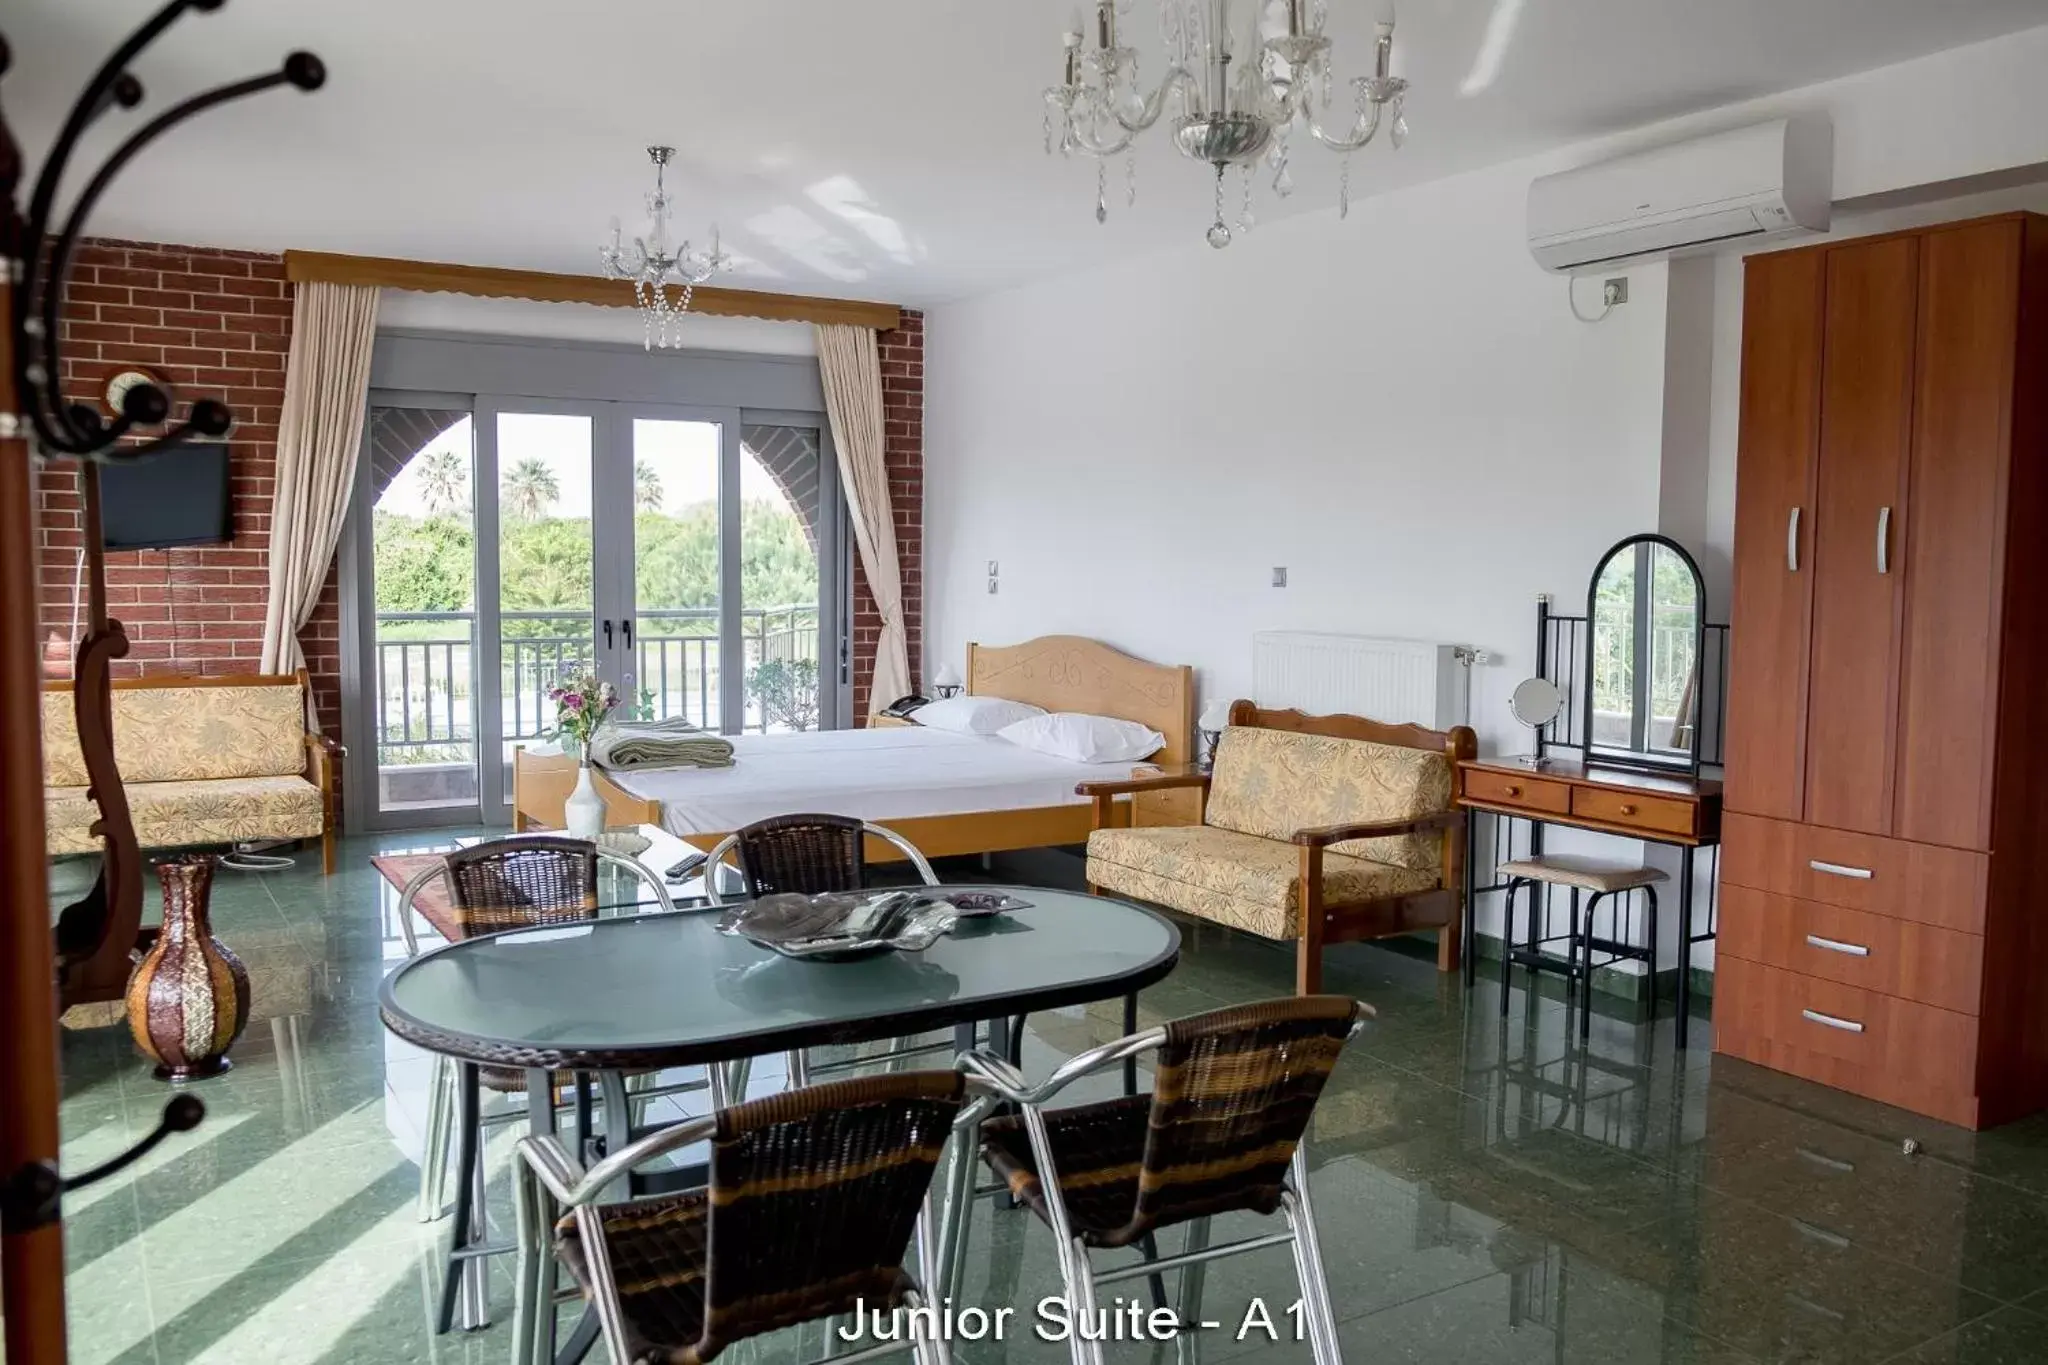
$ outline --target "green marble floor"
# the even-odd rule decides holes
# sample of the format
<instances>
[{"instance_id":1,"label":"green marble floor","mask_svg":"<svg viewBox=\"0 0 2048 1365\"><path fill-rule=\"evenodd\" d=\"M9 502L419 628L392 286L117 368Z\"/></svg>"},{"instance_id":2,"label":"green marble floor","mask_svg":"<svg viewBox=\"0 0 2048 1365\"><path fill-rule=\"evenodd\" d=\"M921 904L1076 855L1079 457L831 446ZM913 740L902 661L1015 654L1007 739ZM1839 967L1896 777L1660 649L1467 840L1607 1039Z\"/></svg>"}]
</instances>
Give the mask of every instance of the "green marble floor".
<instances>
[{"instance_id":1,"label":"green marble floor","mask_svg":"<svg viewBox=\"0 0 2048 1365\"><path fill-rule=\"evenodd\" d=\"M1985 1365L2048 1360L2048 1118L1977 1136L1709 1055L1711 1029L1696 1023L1688 1053L1676 1055L1670 1027L1599 1016L1583 1049L1558 1000L1511 991L1505 1022L1493 984L1467 995L1424 958L1373 946L1333 949L1328 987L1370 1000L1380 1016L1346 1054L1313 1128L1313 1186L1347 1361L1566 1362L1911 1361ZM510 1274L493 1267L493 1328L436 1338L427 1320L447 1221L418 1223L414 1205L428 1060L380 1029L376 986L404 951L368 854L433 842L421 835L348 839L339 875L321 878L314 855L282 875L219 874L215 929L251 966L256 1013L228 1075L197 1086L210 1117L130 1171L68 1200L69 1304L79 1365L220 1362L313 1365L506 1360ZM65 1164L79 1170L145 1133L166 1096L117 1023L72 1017L63 1039ZM969 1241L968 1300L1023 1308L1008 1341L958 1344L968 1365L1066 1359L1028 1330L1033 1304L1057 1288L1047 1233L1021 1213L980 1216ZM1273 946L1189 924L1182 965L1142 1000L1148 1021L1288 991L1292 957ZM1202 1360L1307 1362L1307 1346L1235 1331L1252 1299L1292 1300L1292 1261L1279 1250L1218 1262L1208 1273ZM1035 1073L1117 1031L1114 1006L1033 1017L1026 1066ZM769 1342L739 1358L792 1362L812 1339ZM494 1216L504 1211L502 1140L491 1146ZM1124 1345L1110 1360L1172 1359L1151 1346ZM67 887L87 870L70 862L53 873Z\"/></svg>"}]
</instances>

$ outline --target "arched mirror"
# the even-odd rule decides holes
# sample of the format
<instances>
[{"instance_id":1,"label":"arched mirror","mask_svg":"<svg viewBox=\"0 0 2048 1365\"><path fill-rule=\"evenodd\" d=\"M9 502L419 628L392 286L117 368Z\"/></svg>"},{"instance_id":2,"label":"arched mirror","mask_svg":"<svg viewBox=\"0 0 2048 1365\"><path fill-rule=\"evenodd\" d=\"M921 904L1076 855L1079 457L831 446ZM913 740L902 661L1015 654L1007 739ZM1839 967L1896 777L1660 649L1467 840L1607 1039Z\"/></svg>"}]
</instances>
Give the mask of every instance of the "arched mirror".
<instances>
[{"instance_id":1,"label":"arched mirror","mask_svg":"<svg viewBox=\"0 0 2048 1365\"><path fill-rule=\"evenodd\" d=\"M1603 557L1593 573L1588 594L1583 728L1588 762L1639 768L1699 769L1701 668L1705 620L1705 594L1698 566L1682 546L1662 535L1646 534L1623 539Z\"/></svg>"}]
</instances>

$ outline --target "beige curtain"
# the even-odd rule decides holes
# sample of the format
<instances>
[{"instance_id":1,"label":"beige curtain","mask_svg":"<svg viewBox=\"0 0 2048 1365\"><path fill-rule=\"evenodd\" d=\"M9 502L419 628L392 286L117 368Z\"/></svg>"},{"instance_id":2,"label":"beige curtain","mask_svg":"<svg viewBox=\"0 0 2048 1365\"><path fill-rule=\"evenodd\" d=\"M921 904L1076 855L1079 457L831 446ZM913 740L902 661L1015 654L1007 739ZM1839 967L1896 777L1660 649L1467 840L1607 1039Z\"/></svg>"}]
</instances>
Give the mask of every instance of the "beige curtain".
<instances>
[{"instance_id":1,"label":"beige curtain","mask_svg":"<svg viewBox=\"0 0 2048 1365\"><path fill-rule=\"evenodd\" d=\"M264 672L291 673L305 664L297 633L309 619L334 556L355 473L364 422L378 295L377 288L316 282L297 285L284 398L278 438L269 546L269 591L262 651Z\"/></svg>"},{"instance_id":2,"label":"beige curtain","mask_svg":"<svg viewBox=\"0 0 2048 1365\"><path fill-rule=\"evenodd\" d=\"M877 337L872 328L843 324L820 324L817 328L818 355L844 495L847 499L861 565L882 621L870 694L870 716L912 690L909 674L900 571L885 453L884 411Z\"/></svg>"}]
</instances>

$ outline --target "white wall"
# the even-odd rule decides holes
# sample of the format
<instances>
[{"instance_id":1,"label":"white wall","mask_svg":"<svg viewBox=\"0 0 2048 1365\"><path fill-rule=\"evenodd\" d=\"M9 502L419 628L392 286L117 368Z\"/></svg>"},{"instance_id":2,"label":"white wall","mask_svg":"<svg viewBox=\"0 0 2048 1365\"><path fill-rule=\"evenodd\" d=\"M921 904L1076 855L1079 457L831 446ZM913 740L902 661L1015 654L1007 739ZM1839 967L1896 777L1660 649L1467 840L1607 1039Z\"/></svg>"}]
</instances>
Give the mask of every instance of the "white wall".
<instances>
[{"instance_id":1,"label":"white wall","mask_svg":"<svg viewBox=\"0 0 2048 1365\"><path fill-rule=\"evenodd\" d=\"M2001 40L1358 203L1348 223L1327 212L1270 223L1222 252L1190 247L936 309L928 315L925 534L927 659L960 658L968 641L1009 642L1048 632L1092 634L1149 658L1195 664L1206 696L1247 691L1253 631L1287 626L1407 636L1475 645L1500 657L1474 676L1473 720L1485 749L1524 750L1527 736L1506 714L1506 693L1533 668L1534 595L1548 591L1573 610L1598 552L1624 534L1662 526L1699 551L1716 617L1727 609L1740 329L1740 264L1736 256L1631 271L1631 302L1595 327L1574 321L1560 280L1537 271L1524 248L1524 196L1532 176L1623 150L1804 109L1825 109L1836 126L1836 196L1873 200L2048 160L2048 27ZM1905 207L1848 206L1836 231L1866 232L2012 207L2048 207L2048 188L2038 186ZM988 595L984 570L1000 563L1000 593ZM1290 586L1269 587L1270 569L1285 565Z\"/></svg>"},{"instance_id":2,"label":"white wall","mask_svg":"<svg viewBox=\"0 0 2048 1365\"><path fill-rule=\"evenodd\" d=\"M1186 250L934 310L927 319L926 532L928 658L960 657L968 641L1007 642L1057 630L1099 636L1145 657L1196 664L1206 696L1247 691L1253 631L1289 627L1369 632L1476 645L1503 657L1475 677L1474 720L1491 745L1517 743L1503 698L1532 665L1536 593L1577 597L1601 548L1656 521L1665 271L1637 271L1630 303L1598 327L1574 321L1562 281L1536 270L1524 250L1522 206L1530 171L1522 166L1461 177L1356 206L1349 222L1318 214L1266 225L1219 253L1193 239ZM1000 562L1000 594L986 593L986 560ZM1275 565L1289 569L1289 587L1268 586Z\"/></svg>"}]
</instances>

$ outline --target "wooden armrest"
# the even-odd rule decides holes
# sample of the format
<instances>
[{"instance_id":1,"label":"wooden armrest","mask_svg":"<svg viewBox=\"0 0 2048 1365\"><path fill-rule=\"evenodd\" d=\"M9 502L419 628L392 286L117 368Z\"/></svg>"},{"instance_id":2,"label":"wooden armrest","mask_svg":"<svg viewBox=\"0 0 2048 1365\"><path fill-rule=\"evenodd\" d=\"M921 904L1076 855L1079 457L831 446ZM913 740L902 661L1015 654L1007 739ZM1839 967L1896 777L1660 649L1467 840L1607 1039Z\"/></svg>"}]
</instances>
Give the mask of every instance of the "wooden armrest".
<instances>
[{"instance_id":1,"label":"wooden armrest","mask_svg":"<svg viewBox=\"0 0 2048 1365\"><path fill-rule=\"evenodd\" d=\"M332 758L345 757L346 749L340 742L325 734L308 734L303 737L308 750L317 750Z\"/></svg>"},{"instance_id":2,"label":"wooden armrest","mask_svg":"<svg viewBox=\"0 0 2048 1365\"><path fill-rule=\"evenodd\" d=\"M1463 817L1457 812L1445 812L1411 820L1340 824L1299 830L1292 835L1293 844L1306 847L1323 847L1337 842L1447 829Z\"/></svg>"},{"instance_id":3,"label":"wooden armrest","mask_svg":"<svg viewBox=\"0 0 2048 1365\"><path fill-rule=\"evenodd\" d=\"M1165 773L1114 780L1092 781L1078 784L1075 790L1078 795L1093 797L1103 797L1184 788L1206 787L1211 779L1208 773Z\"/></svg>"}]
</instances>

